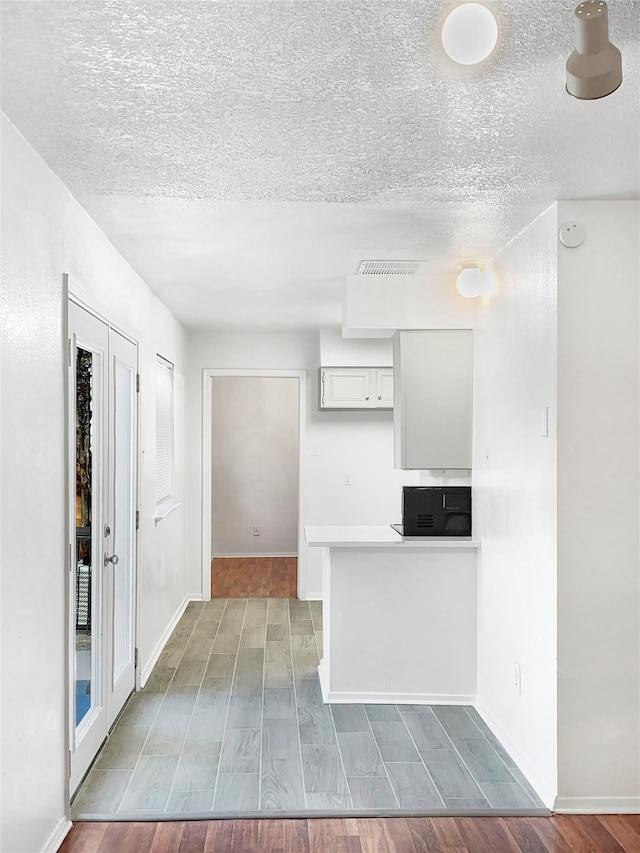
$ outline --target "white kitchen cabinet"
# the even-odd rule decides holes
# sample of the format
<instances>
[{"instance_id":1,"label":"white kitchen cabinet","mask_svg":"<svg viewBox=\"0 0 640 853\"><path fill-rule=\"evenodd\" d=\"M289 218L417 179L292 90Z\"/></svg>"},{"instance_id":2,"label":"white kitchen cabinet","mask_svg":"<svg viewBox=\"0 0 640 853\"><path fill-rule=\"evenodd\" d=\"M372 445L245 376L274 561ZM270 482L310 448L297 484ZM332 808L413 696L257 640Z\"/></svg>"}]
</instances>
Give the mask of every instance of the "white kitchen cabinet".
<instances>
[{"instance_id":1,"label":"white kitchen cabinet","mask_svg":"<svg viewBox=\"0 0 640 853\"><path fill-rule=\"evenodd\" d=\"M307 546L320 548L323 577L323 657L318 669L324 702L426 704L434 702L462 705L474 702L477 686L477 540L437 541L428 536L415 540L402 540L389 525L382 527L355 526L305 527Z\"/></svg>"},{"instance_id":2,"label":"white kitchen cabinet","mask_svg":"<svg viewBox=\"0 0 640 853\"><path fill-rule=\"evenodd\" d=\"M393 368L342 367L320 368L320 409L391 409L393 405Z\"/></svg>"},{"instance_id":3,"label":"white kitchen cabinet","mask_svg":"<svg viewBox=\"0 0 640 853\"><path fill-rule=\"evenodd\" d=\"M377 396L377 407L385 407L392 408L394 396L393 393L393 368L386 369L377 369L376 374Z\"/></svg>"},{"instance_id":4,"label":"white kitchen cabinet","mask_svg":"<svg viewBox=\"0 0 640 853\"><path fill-rule=\"evenodd\" d=\"M394 429L395 467L403 469L470 469L472 448L472 330L428 330L424 331L398 331L394 337Z\"/></svg>"}]
</instances>

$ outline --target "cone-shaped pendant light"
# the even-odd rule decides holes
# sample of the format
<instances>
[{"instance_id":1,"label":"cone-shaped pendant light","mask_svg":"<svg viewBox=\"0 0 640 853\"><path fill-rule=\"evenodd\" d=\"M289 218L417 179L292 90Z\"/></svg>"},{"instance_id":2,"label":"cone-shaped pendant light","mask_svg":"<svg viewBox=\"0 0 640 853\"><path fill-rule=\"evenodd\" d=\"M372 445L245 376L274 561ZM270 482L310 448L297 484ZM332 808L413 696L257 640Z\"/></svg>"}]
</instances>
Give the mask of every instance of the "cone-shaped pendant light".
<instances>
[{"instance_id":1,"label":"cone-shaped pendant light","mask_svg":"<svg viewBox=\"0 0 640 853\"><path fill-rule=\"evenodd\" d=\"M622 81L622 65L620 52L609 40L607 3L595 0L587 0L576 7L574 14L576 41L576 47L566 63L567 92L579 99L597 99L610 94L618 88Z\"/></svg>"}]
</instances>

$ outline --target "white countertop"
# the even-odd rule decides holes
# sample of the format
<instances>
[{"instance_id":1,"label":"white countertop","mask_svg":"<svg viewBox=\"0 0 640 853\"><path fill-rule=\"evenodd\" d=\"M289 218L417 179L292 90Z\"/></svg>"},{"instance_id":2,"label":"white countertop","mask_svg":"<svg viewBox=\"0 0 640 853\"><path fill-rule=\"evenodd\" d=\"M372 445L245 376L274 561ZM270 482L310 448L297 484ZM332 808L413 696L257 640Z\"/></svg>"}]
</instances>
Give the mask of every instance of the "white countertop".
<instances>
[{"instance_id":1,"label":"white countertop","mask_svg":"<svg viewBox=\"0 0 640 853\"><path fill-rule=\"evenodd\" d=\"M437 537L403 538L389 525L385 526L305 526L306 541L309 546L328 547L383 547L396 546L404 548L451 548L476 549L480 548L480 542L466 537Z\"/></svg>"}]
</instances>

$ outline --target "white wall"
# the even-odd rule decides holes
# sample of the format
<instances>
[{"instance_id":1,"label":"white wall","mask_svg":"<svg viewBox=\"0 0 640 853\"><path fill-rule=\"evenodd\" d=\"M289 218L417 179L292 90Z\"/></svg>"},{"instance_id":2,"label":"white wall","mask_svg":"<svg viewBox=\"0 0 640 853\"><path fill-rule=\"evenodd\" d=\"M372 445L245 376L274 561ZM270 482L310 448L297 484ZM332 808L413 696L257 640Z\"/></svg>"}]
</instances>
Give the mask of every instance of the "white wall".
<instances>
[{"instance_id":1,"label":"white wall","mask_svg":"<svg viewBox=\"0 0 640 853\"><path fill-rule=\"evenodd\" d=\"M417 472L394 471L392 413L380 411L358 412L319 412L317 381L319 362L318 333L302 332L297 334L258 334L224 333L197 334L190 337L189 348L188 442L191 450L188 461L189 501L188 565L194 573L194 589L201 589L202 494L202 372L204 368L273 369L308 370L306 450L301 461L301 515L303 524L386 524L400 520L401 484L417 484ZM305 544L299 554L299 571L303 578L302 596L310 598L321 597L321 567L318 549L308 549ZM344 485L347 473L353 485Z\"/></svg>"},{"instance_id":2,"label":"white wall","mask_svg":"<svg viewBox=\"0 0 640 853\"><path fill-rule=\"evenodd\" d=\"M69 272L110 319L139 338L141 379L140 444L144 456L140 472L141 547L140 588L154 593L142 594L139 608L140 652L143 665L187 592L194 589L184 577L184 505L155 528L155 354L157 349L176 364L177 423L176 428L178 491L184 495L184 402L186 359L186 333L117 252L56 177L7 120L2 118L2 323L1 485L2 757L2 850L6 853L32 853L43 849L52 833L64 831L67 805L66 586L65 473L64 327L63 272Z\"/></svg>"},{"instance_id":3,"label":"white wall","mask_svg":"<svg viewBox=\"0 0 640 853\"><path fill-rule=\"evenodd\" d=\"M479 581L478 709L547 803L552 804L556 789L556 454L555 423L556 373L556 213L555 204L501 251L493 262L499 285L495 293L476 306L474 340L474 535L482 541ZM550 437L541 437L541 407L550 406ZM515 661L520 664L522 676L521 694L515 687Z\"/></svg>"},{"instance_id":4,"label":"white wall","mask_svg":"<svg viewBox=\"0 0 640 853\"><path fill-rule=\"evenodd\" d=\"M455 285L455 275L410 275L359 275L347 277L344 291L342 331L346 338L390 337L399 329L424 329L473 328L474 302L463 297L457 292Z\"/></svg>"},{"instance_id":5,"label":"white wall","mask_svg":"<svg viewBox=\"0 0 640 853\"><path fill-rule=\"evenodd\" d=\"M283 555L298 554L298 419L299 415L298 382L296 378L213 376L212 380L212 555L217 556L240 555ZM254 526L260 527L260 536L253 535Z\"/></svg>"},{"instance_id":6,"label":"white wall","mask_svg":"<svg viewBox=\"0 0 640 853\"><path fill-rule=\"evenodd\" d=\"M639 440L639 346L640 236L639 203L634 201L600 202L559 202L559 222L577 220L586 227L586 242L578 249L558 247L558 738L559 809L640 811L640 701Z\"/></svg>"}]
</instances>

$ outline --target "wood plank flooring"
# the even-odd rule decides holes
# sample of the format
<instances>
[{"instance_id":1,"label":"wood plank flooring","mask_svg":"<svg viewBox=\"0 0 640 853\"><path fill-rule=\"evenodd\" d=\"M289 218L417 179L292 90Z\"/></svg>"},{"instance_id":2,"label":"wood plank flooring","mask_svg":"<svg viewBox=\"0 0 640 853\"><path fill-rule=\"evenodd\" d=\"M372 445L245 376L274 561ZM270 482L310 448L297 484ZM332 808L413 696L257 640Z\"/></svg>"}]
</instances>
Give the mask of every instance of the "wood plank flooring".
<instances>
[{"instance_id":1,"label":"wood plank flooring","mask_svg":"<svg viewBox=\"0 0 640 853\"><path fill-rule=\"evenodd\" d=\"M230 598L190 604L162 653L144 689L131 698L72 804L74 819L108 818L116 814L126 819L183 814L252 817L258 813L305 816L310 812L359 814L372 810L435 814L453 809L458 814L545 810L534 791L473 708L459 706L387 705L331 705L323 703L317 669L322 649L322 603L279 598Z\"/></svg>"},{"instance_id":2,"label":"wood plank flooring","mask_svg":"<svg viewBox=\"0 0 640 853\"><path fill-rule=\"evenodd\" d=\"M590 816L564 815L551 817L477 818L409 818L282 820L233 820L152 823L79 823L74 826L60 849L60 853L277 853L396 853L528 853L636 853L640 848L640 816Z\"/></svg>"},{"instance_id":3,"label":"wood plank flooring","mask_svg":"<svg viewBox=\"0 0 640 853\"><path fill-rule=\"evenodd\" d=\"M252 558L213 558L211 566L211 595L215 598L251 598L274 597L288 598L297 596L297 557L254 557Z\"/></svg>"}]
</instances>

